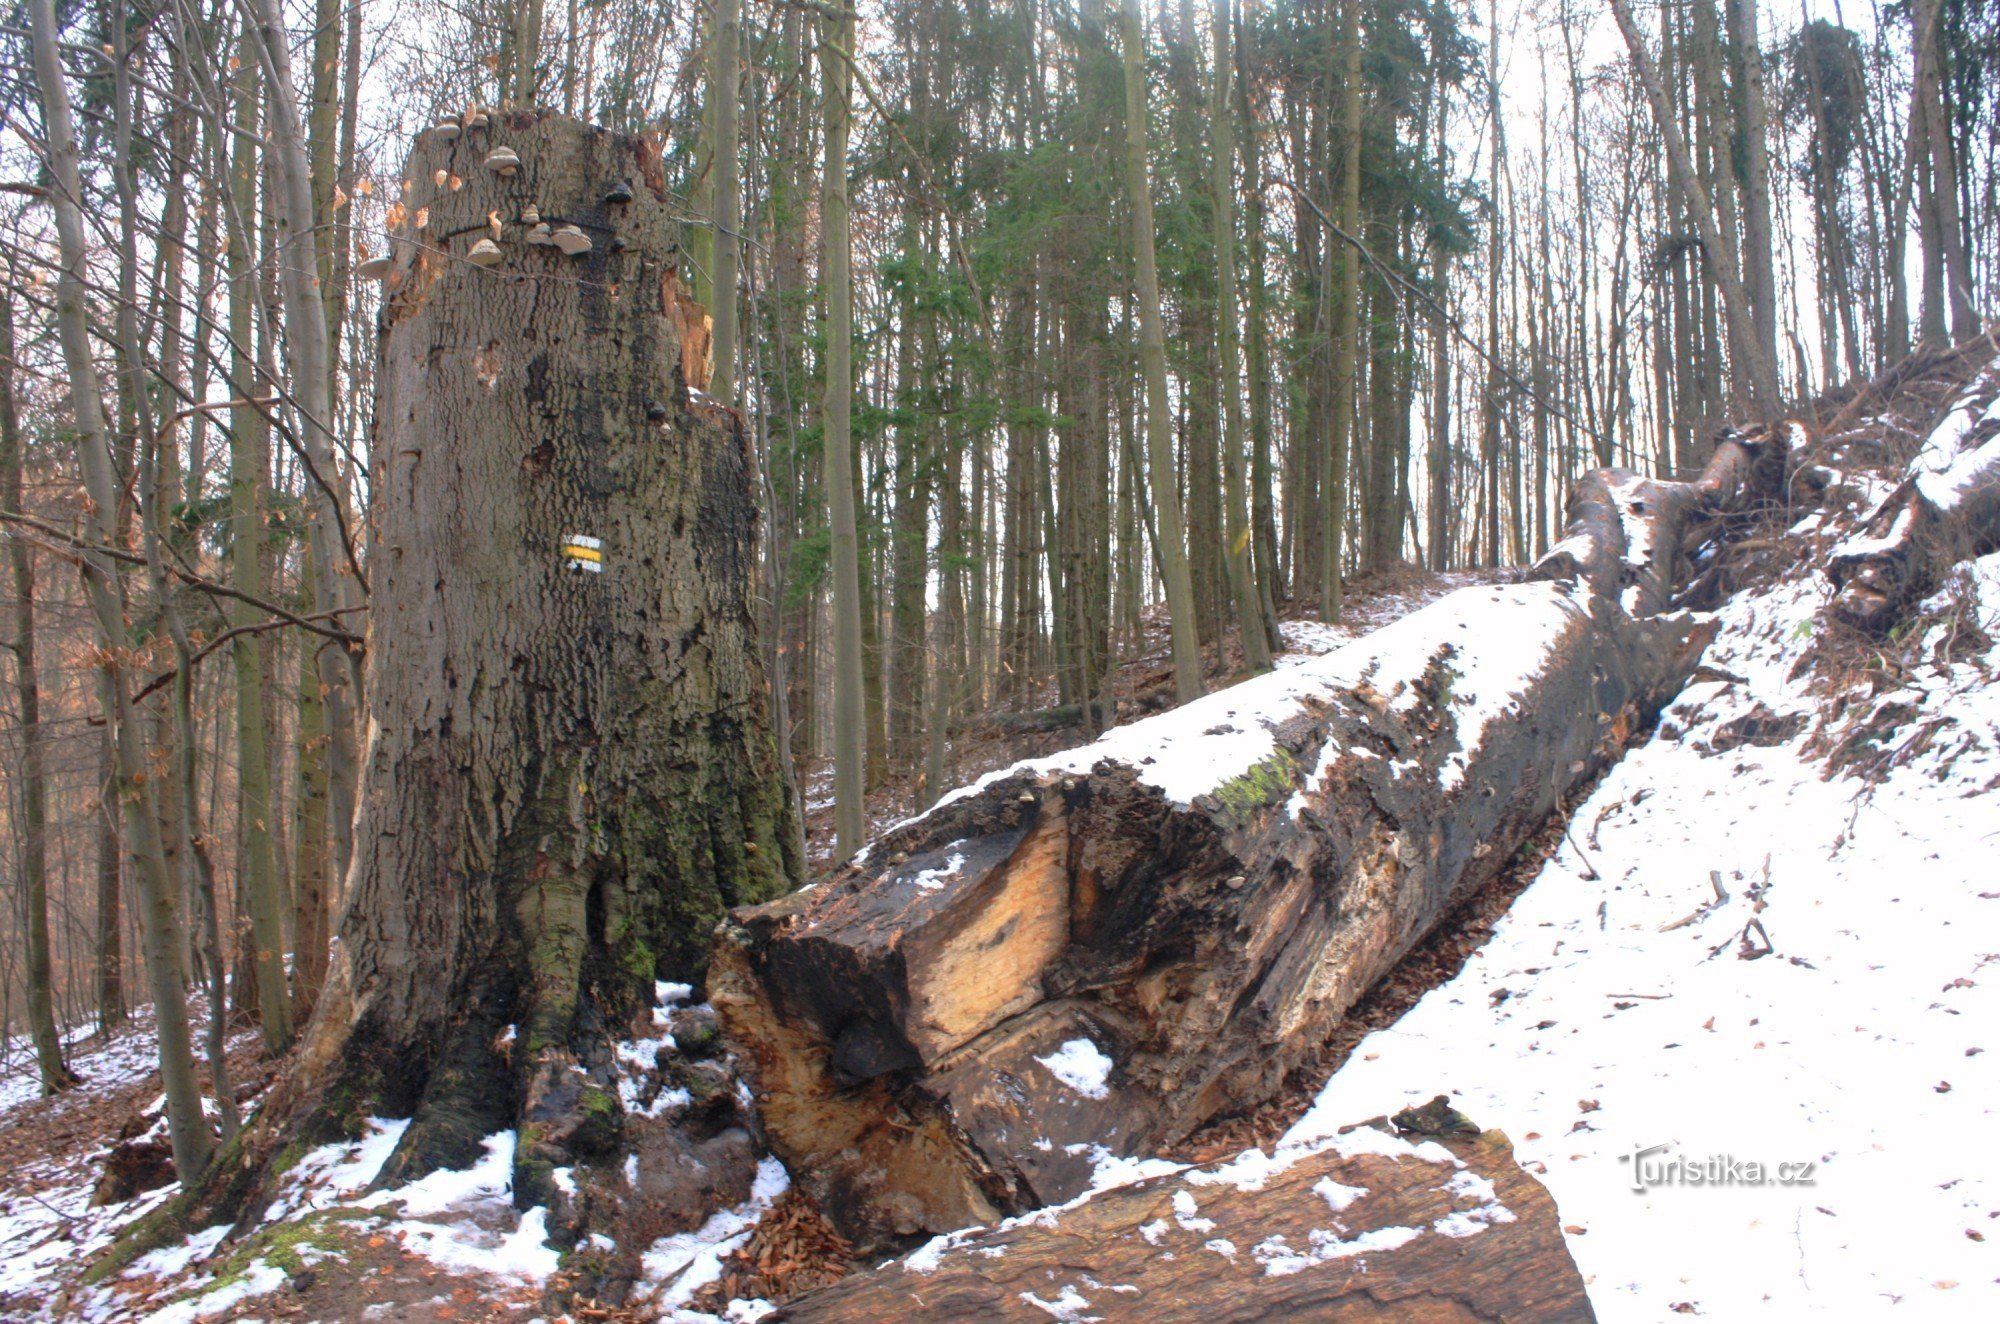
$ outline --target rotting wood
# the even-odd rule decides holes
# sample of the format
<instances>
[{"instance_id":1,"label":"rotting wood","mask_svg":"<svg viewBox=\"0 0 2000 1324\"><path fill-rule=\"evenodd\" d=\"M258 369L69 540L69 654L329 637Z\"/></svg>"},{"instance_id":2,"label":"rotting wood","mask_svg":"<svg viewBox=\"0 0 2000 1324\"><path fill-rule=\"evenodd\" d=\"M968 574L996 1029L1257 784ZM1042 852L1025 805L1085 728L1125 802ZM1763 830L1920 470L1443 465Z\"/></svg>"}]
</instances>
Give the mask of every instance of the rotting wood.
<instances>
[{"instance_id":1,"label":"rotting wood","mask_svg":"<svg viewBox=\"0 0 2000 1324\"><path fill-rule=\"evenodd\" d=\"M1255 1151L1220 1169L1189 1169L1099 1193L1073 1207L1043 1211L1001 1227L944 1237L880 1271L857 1275L788 1303L772 1318L802 1324L860 1324L903 1317L942 1323L1086 1318L1154 1324L1235 1324L1296 1319L1411 1322L1493 1319L1540 1324L1594 1319L1547 1192L1515 1161L1507 1137L1496 1131L1411 1143L1371 1129L1356 1129L1326 1148L1269 1157Z\"/></svg>"},{"instance_id":2,"label":"rotting wood","mask_svg":"<svg viewBox=\"0 0 2000 1324\"><path fill-rule=\"evenodd\" d=\"M1306 1066L1349 1008L1451 908L1497 873L1574 788L1609 764L1688 678L1713 628L1662 610L1679 575L1684 544L1724 512L1782 490L1788 429L1723 438L1700 481L1680 485L1600 472L1581 489L1567 537L1529 583L1463 590L1337 653L1112 733L1096 745L1018 766L890 831L822 886L732 915L712 962L710 994L759 1091L768 1139L836 1225L866 1250L1070 1199L1089 1186L1096 1155L1151 1155L1217 1117L1255 1108ZM1064 1080L1065 1053L1103 1061L1102 1079Z\"/></svg>"}]
</instances>

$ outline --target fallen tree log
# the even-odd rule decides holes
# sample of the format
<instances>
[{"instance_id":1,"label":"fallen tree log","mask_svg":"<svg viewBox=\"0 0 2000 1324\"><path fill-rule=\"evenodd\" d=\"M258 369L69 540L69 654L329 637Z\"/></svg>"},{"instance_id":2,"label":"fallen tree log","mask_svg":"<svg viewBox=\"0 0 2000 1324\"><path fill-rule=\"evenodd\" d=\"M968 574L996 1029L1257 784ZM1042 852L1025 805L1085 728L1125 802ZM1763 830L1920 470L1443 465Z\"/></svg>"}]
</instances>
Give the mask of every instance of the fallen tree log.
<instances>
[{"instance_id":1,"label":"fallen tree log","mask_svg":"<svg viewBox=\"0 0 2000 1324\"><path fill-rule=\"evenodd\" d=\"M1871 512L1859 533L1832 549L1826 568L1837 592L1830 609L1838 620L1871 634L1884 634L1904 618L1910 606L1930 595L1955 563L2000 549L2000 395L1983 404L1968 400L1948 413L1911 466L1911 473Z\"/></svg>"},{"instance_id":2,"label":"fallen tree log","mask_svg":"<svg viewBox=\"0 0 2000 1324\"><path fill-rule=\"evenodd\" d=\"M838 1227L865 1249L1067 1200L1088 1188L1098 1155L1153 1155L1212 1119L1262 1104L1315 1059L1351 1005L1457 904L1498 873L1576 787L1610 763L1687 679L1713 629L1660 614L1690 530L1729 507L1782 488L1787 430L1753 439L1726 434L1699 483L1675 485L1607 471L1580 488L1566 540L1527 583L1462 590L1316 662L1252 680L1062 754L1015 765L887 833L826 883L764 906L734 911L711 960L709 992L758 1092L768 1140Z\"/></svg>"},{"instance_id":3,"label":"fallen tree log","mask_svg":"<svg viewBox=\"0 0 2000 1324\"><path fill-rule=\"evenodd\" d=\"M1641 612L1663 596L1686 525L1755 489L1774 447L1730 438L1699 485L1659 484L1611 473L1586 486L1566 544L1541 573L1588 583L1596 599L1545 583L1463 593L1316 665L1249 684L1069 754L1023 766L893 833L829 886L740 916L712 971L711 991L765 1090L766 1126L838 1221L862 1239L957 1227L1076 1193L1090 1170L1071 1145L1140 1153L1272 1094L1360 994L1442 914L1503 864L1515 845L1682 682L1701 640L1684 622L1637 618L1605 601L1616 595Z\"/></svg>"},{"instance_id":4,"label":"fallen tree log","mask_svg":"<svg viewBox=\"0 0 2000 1324\"><path fill-rule=\"evenodd\" d=\"M1323 1148L1268 1156L1256 1150L1219 1169L1181 1170L1098 1193L1072 1207L1032 1214L997 1228L941 1237L885 1269L852 1277L788 1303L772 1318L802 1324L873 1324L886 1319L919 1318L937 1324L1086 1318L1156 1324L1233 1324L1306 1318L1411 1323L1499 1318L1521 1324L1594 1319L1548 1193L1515 1162L1507 1137L1496 1131L1416 1144L1371 1128L1358 1128Z\"/></svg>"},{"instance_id":5,"label":"fallen tree log","mask_svg":"<svg viewBox=\"0 0 2000 1324\"><path fill-rule=\"evenodd\" d=\"M711 962L709 994L745 1058L770 1141L844 1233L863 1245L923 1232L944 1232L1075 1196L1091 1179L1090 1147L1149 1154L1211 1119L1269 1099L1335 1027L1344 1011L1458 900L1495 874L1574 783L1602 768L1683 682L1705 637L1684 620L1635 620L1551 582L1465 591L1318 662L1261 678L1112 734L1094 746L1026 764L892 832L833 881L761 908L742 911Z\"/></svg>"}]
</instances>

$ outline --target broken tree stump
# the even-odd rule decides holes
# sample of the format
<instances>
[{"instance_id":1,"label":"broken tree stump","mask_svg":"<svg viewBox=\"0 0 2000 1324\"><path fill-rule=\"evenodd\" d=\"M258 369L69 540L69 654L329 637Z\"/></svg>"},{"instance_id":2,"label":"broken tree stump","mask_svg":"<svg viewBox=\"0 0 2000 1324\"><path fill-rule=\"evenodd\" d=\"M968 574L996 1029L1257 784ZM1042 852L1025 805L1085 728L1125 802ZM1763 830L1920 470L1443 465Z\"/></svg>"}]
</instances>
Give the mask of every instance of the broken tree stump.
<instances>
[{"instance_id":1,"label":"broken tree stump","mask_svg":"<svg viewBox=\"0 0 2000 1324\"><path fill-rule=\"evenodd\" d=\"M887 1319L921 1319L938 1324L1085 1318L1158 1324L1233 1324L1300 1319L1421 1323L1499 1318L1520 1324L1550 1324L1594 1318L1547 1192L1514 1161L1508 1138L1496 1131L1415 1144L1364 1126L1321 1148L1269 1156L1254 1150L1220 1169L1184 1170L1101 1192L1071 1207L1041 1211L999 1227L941 1237L884 1269L857 1275L793 1301L772 1318L804 1324L870 1324Z\"/></svg>"},{"instance_id":2,"label":"broken tree stump","mask_svg":"<svg viewBox=\"0 0 2000 1324\"><path fill-rule=\"evenodd\" d=\"M478 1159L492 1134L514 1131L512 1193L520 1209L546 1205L550 1237L566 1249L596 1230L682 1231L747 1192L757 1164L734 1084L657 986L701 979L711 932L729 906L779 895L794 883L792 815L769 722L752 587L758 556L754 451L739 416L694 391L684 336L695 318L678 286L679 234L659 172L660 144L540 110L506 109L446 122L417 137L392 216L374 383L366 745L346 906L316 1017L253 1122L200 1182L101 1261L99 1274L172 1231L225 1221L253 1229L284 1168L312 1146L352 1135L370 1115L412 1118L376 1182L387 1187ZM608 1292L604 1278L576 1276L580 1291ZM677 1051L662 1018L690 1040Z\"/></svg>"}]
</instances>

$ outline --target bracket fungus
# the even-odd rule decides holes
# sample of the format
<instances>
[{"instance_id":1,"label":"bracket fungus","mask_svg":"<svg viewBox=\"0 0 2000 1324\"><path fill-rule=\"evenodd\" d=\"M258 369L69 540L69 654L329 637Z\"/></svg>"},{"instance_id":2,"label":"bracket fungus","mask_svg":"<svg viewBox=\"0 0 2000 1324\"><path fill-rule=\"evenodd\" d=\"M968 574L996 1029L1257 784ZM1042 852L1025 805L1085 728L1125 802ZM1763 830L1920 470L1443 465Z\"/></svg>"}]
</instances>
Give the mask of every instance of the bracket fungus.
<instances>
[{"instance_id":1,"label":"bracket fungus","mask_svg":"<svg viewBox=\"0 0 2000 1324\"><path fill-rule=\"evenodd\" d=\"M353 273L356 279L365 280L386 278L394 268L396 262L391 254L385 254L361 262L354 268Z\"/></svg>"},{"instance_id":2,"label":"bracket fungus","mask_svg":"<svg viewBox=\"0 0 2000 1324\"><path fill-rule=\"evenodd\" d=\"M580 228L573 224L568 224L554 230L551 237L553 243L567 256L577 256L587 252L592 248L592 241Z\"/></svg>"},{"instance_id":3,"label":"bracket fungus","mask_svg":"<svg viewBox=\"0 0 2000 1324\"><path fill-rule=\"evenodd\" d=\"M499 246L490 238L480 238L470 249L467 254L468 260L477 265L490 268L497 265L502 260L503 254Z\"/></svg>"},{"instance_id":4,"label":"bracket fungus","mask_svg":"<svg viewBox=\"0 0 2000 1324\"><path fill-rule=\"evenodd\" d=\"M492 149L484 159L487 167L496 171L504 177L511 177L520 167L520 159L514 149L504 144Z\"/></svg>"}]
</instances>

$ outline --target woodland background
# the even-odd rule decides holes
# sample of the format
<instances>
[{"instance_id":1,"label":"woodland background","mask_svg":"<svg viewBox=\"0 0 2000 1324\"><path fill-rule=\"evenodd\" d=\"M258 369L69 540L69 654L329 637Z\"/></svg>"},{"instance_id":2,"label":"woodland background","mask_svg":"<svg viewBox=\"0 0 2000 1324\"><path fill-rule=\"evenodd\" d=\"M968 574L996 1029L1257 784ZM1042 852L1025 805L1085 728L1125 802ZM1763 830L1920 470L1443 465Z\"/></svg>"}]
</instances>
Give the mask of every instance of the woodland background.
<instances>
[{"instance_id":1,"label":"woodland background","mask_svg":"<svg viewBox=\"0 0 2000 1324\"><path fill-rule=\"evenodd\" d=\"M167 980L223 994L281 1050L318 992L345 854L365 605L376 284L355 269L384 250L413 134L476 105L537 104L659 138L695 298L716 312L712 393L742 410L757 447L767 521L759 596L784 755L817 828L816 859L857 847L868 819L921 807L957 782L963 733L1002 714L1094 732L1117 713L1119 667L1164 649L1181 696L1267 661L1281 617L1339 617L1344 583L1414 564L1431 570L1522 565L1547 551L1573 479L1601 465L1691 473L1717 428L1894 365L1921 343L1969 338L2000 292L2000 6L1973 0L1872 4L1695 0L1659 5L1329 0L1291 4L865 3L857 15L818 3L172 0L49 7L60 45L32 40L34 0L0 20L0 505L5 511L0 997L7 1036L118 1023L144 997L136 907L160 884ZM56 59L73 105L85 260L65 305L39 55ZM159 826L134 838L118 797L150 784ZM1699 188L1676 183L1644 71ZM86 471L100 441L108 489Z\"/></svg>"}]
</instances>

